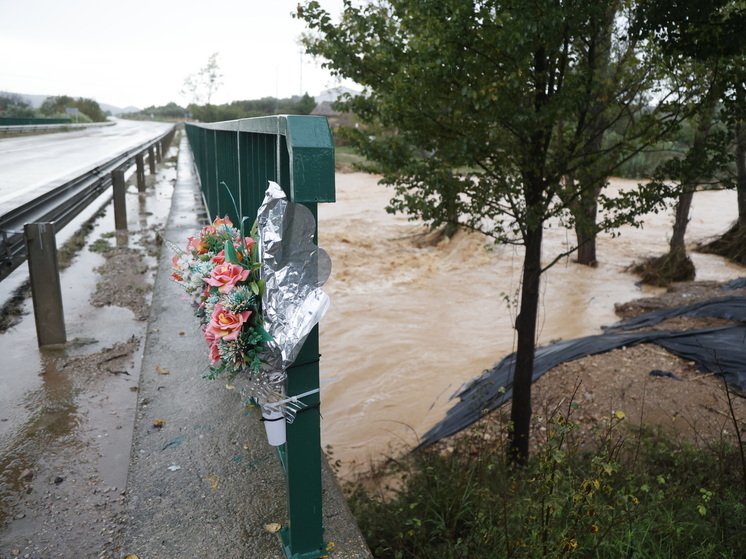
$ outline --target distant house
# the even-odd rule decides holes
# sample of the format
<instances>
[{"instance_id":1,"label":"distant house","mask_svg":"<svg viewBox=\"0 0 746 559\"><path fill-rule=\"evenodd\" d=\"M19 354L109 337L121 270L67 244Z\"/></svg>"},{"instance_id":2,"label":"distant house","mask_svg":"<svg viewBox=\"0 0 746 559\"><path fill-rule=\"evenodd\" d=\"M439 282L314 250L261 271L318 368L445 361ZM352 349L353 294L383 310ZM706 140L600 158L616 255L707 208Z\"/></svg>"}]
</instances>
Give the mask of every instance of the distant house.
<instances>
[{"instance_id":1,"label":"distant house","mask_svg":"<svg viewBox=\"0 0 746 559\"><path fill-rule=\"evenodd\" d=\"M344 95L347 94L354 96L360 95L360 92L343 86L339 86L334 88L329 89L322 92L314 98L317 104L320 104L324 102L332 103Z\"/></svg>"},{"instance_id":2,"label":"distant house","mask_svg":"<svg viewBox=\"0 0 746 559\"><path fill-rule=\"evenodd\" d=\"M332 108L332 102L328 101L323 101L318 103L311 113L312 115L319 116L324 116L328 118L333 117L337 117L340 113L336 111Z\"/></svg>"},{"instance_id":3,"label":"distant house","mask_svg":"<svg viewBox=\"0 0 746 559\"><path fill-rule=\"evenodd\" d=\"M345 94L349 94L353 96L361 94L360 92L341 86L323 92L315 98L317 104L310 115L323 116L327 118L331 128L344 127L350 127L355 126L355 121L353 113L342 113L333 109L332 104Z\"/></svg>"}]
</instances>

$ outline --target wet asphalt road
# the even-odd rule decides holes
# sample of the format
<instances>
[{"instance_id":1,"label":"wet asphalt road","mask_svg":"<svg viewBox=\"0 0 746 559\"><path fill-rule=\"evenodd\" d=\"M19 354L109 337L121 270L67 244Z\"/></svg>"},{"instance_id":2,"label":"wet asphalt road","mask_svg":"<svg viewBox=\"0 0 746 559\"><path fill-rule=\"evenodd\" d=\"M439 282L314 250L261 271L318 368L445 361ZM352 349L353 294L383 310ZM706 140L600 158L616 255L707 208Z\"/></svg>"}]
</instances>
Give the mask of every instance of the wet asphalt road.
<instances>
[{"instance_id":1,"label":"wet asphalt road","mask_svg":"<svg viewBox=\"0 0 746 559\"><path fill-rule=\"evenodd\" d=\"M93 167L98 163L145 142L165 132L172 125L167 123L132 121L113 118L113 126L39 135L33 135L8 138L0 138L0 215L15 207Z\"/></svg>"}]
</instances>

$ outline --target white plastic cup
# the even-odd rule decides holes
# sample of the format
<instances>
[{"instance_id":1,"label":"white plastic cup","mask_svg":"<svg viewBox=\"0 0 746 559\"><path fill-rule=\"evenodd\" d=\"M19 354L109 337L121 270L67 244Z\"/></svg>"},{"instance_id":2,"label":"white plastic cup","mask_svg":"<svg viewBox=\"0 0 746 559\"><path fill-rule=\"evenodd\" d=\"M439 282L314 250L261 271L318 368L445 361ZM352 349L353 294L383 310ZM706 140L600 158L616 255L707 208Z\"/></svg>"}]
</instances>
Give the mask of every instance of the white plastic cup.
<instances>
[{"instance_id":1,"label":"white plastic cup","mask_svg":"<svg viewBox=\"0 0 746 559\"><path fill-rule=\"evenodd\" d=\"M262 407L262 416L268 441L271 446L280 446L286 442L286 421L283 413L281 409L270 407Z\"/></svg>"}]
</instances>

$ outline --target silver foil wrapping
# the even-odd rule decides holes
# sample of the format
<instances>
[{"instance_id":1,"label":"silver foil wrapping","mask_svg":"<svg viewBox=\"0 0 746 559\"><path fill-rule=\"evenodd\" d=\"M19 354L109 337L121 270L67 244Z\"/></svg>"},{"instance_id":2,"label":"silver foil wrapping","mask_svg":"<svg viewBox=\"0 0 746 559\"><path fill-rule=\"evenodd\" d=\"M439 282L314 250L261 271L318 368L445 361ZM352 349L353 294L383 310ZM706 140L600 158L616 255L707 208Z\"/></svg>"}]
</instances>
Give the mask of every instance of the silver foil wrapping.
<instances>
[{"instance_id":1,"label":"silver foil wrapping","mask_svg":"<svg viewBox=\"0 0 746 559\"><path fill-rule=\"evenodd\" d=\"M267 343L267 349L261 356L266 363L265 380L249 391L261 405L285 398L284 385L285 371L295 360L312 328L317 325L329 307L329 297L320 289L331 273L331 261L327 253L314 243L316 225L314 217L309 209L299 204L290 202L278 184L270 181L263 203L258 211L257 218L259 237L260 260L263 264L260 273L267 285L262 300L262 309L265 322L264 327L274 340ZM286 415L290 421L295 410L286 408Z\"/></svg>"}]
</instances>

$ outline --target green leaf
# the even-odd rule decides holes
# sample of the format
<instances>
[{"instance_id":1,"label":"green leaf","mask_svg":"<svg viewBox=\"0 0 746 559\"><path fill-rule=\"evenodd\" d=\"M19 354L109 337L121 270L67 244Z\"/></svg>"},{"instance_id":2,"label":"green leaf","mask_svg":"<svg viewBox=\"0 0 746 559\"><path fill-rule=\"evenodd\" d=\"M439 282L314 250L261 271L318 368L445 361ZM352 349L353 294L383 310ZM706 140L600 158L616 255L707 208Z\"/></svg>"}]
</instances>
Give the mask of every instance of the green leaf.
<instances>
[{"instance_id":1,"label":"green leaf","mask_svg":"<svg viewBox=\"0 0 746 559\"><path fill-rule=\"evenodd\" d=\"M234 264L241 264L239 260L234 246L232 240L226 240L224 247L225 257L226 261L230 262Z\"/></svg>"},{"instance_id":2,"label":"green leaf","mask_svg":"<svg viewBox=\"0 0 746 559\"><path fill-rule=\"evenodd\" d=\"M266 288L266 281L262 279L258 280L257 280L256 284L258 288L259 292L257 295L261 295L265 292Z\"/></svg>"},{"instance_id":3,"label":"green leaf","mask_svg":"<svg viewBox=\"0 0 746 559\"><path fill-rule=\"evenodd\" d=\"M274 338L261 326L256 326L257 331L261 334L261 341L265 342L274 341Z\"/></svg>"}]
</instances>

